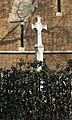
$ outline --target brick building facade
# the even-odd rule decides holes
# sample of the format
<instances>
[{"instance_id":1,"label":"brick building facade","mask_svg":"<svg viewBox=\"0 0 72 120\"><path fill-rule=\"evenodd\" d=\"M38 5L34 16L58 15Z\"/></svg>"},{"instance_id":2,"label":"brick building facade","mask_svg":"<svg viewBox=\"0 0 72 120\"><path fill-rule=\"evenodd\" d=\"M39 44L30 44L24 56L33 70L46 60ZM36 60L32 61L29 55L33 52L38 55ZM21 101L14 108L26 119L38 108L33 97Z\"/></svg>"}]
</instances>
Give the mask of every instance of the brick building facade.
<instances>
[{"instance_id":1,"label":"brick building facade","mask_svg":"<svg viewBox=\"0 0 72 120\"><path fill-rule=\"evenodd\" d=\"M25 51L33 51L35 50L34 46L36 42L36 34L35 30L32 30L31 25L31 24L35 22L35 16L40 15L42 18L42 22L43 24L47 24L48 28L48 30L47 31L43 30L42 33L42 41L44 46L44 50L47 51L72 51L72 1L70 0L39 0L38 3L38 7L34 10L29 18L25 21L24 30L24 43ZM20 52L19 48L21 45L20 39L21 29L21 25L20 27L21 22L20 21L12 22L9 21L9 16L12 11L12 7L14 2L14 0L1 0L0 3L0 51L18 51ZM44 53L44 57L49 64L49 67L52 69L60 69L64 67L62 66L65 66L67 61L70 59L72 59L72 54L51 54L46 53L45 55ZM12 65L10 64L14 64L21 58L23 58L25 60L31 60L35 59L35 54L33 53L29 54L24 52L24 54L7 54L1 53L0 56L0 67L9 67ZM22 10L23 12L23 9Z\"/></svg>"}]
</instances>

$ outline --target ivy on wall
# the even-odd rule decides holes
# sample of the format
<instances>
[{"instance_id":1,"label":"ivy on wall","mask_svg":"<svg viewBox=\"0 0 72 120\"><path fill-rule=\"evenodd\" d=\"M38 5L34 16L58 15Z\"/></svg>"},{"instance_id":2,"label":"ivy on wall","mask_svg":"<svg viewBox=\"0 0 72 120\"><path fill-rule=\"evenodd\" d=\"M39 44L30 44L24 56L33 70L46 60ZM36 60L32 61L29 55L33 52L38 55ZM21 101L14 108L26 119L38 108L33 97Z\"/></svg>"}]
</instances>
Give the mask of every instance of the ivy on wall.
<instances>
[{"instance_id":1,"label":"ivy on wall","mask_svg":"<svg viewBox=\"0 0 72 120\"><path fill-rule=\"evenodd\" d=\"M1 68L0 75L0 119L3 120L71 120L72 107L71 92L71 84L72 76L71 69L70 64L71 66L71 61L68 62L68 65L66 69L57 73L52 71L48 69L48 67L44 61L44 63L40 62L27 62L27 63L22 60L15 65L17 66L11 66L13 67L9 70L2 70ZM38 72L36 71L37 67L38 64L43 66L41 67L43 67L42 71Z\"/></svg>"}]
</instances>

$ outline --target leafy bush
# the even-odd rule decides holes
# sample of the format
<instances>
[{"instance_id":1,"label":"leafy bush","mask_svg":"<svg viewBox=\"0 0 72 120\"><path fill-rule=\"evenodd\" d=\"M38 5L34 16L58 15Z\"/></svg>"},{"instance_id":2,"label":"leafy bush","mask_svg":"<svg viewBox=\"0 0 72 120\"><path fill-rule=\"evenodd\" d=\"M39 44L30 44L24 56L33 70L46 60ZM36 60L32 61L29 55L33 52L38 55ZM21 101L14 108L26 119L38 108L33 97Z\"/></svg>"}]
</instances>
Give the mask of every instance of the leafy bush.
<instances>
[{"instance_id":1,"label":"leafy bush","mask_svg":"<svg viewBox=\"0 0 72 120\"><path fill-rule=\"evenodd\" d=\"M1 68L0 81L0 120L70 120L70 115L72 111L71 100L71 82L72 76L71 72L66 69L57 73L52 71L48 69L48 67L44 61L44 63L40 62L27 62L29 63L24 62L21 58L20 62L17 63L16 66L12 66L11 70L2 70ZM37 65L42 66L42 70L39 72L37 72Z\"/></svg>"}]
</instances>

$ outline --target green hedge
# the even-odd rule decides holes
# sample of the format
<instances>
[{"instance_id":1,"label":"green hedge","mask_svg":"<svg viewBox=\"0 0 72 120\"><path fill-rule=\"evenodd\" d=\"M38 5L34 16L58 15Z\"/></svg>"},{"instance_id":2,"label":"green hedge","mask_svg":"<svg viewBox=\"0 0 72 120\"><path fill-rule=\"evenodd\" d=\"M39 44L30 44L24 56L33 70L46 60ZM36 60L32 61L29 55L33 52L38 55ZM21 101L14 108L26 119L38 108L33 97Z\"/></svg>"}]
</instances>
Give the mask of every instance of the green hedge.
<instances>
[{"instance_id":1,"label":"green hedge","mask_svg":"<svg viewBox=\"0 0 72 120\"><path fill-rule=\"evenodd\" d=\"M57 73L52 71L48 69L48 67L44 61L44 63L40 62L31 62L27 63L22 60L15 65L17 66L11 66L13 67L9 70L2 70L1 68L0 77L0 120L70 120L71 116L70 116L72 111L71 92L71 83L72 75L71 71L70 62L68 65L65 70L61 71ZM37 67L37 65L38 65L42 66L42 70L39 72L36 71Z\"/></svg>"}]
</instances>

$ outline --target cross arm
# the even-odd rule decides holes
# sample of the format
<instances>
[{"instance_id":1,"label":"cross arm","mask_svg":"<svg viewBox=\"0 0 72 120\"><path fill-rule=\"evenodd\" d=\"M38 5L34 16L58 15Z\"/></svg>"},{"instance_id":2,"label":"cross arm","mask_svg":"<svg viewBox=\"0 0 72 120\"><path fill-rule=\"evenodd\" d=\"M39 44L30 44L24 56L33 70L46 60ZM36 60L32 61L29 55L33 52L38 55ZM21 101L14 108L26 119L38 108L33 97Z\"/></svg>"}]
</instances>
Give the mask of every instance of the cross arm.
<instances>
[{"instance_id":1,"label":"cross arm","mask_svg":"<svg viewBox=\"0 0 72 120\"><path fill-rule=\"evenodd\" d=\"M47 25L42 25L42 28L46 30L47 30Z\"/></svg>"}]
</instances>

